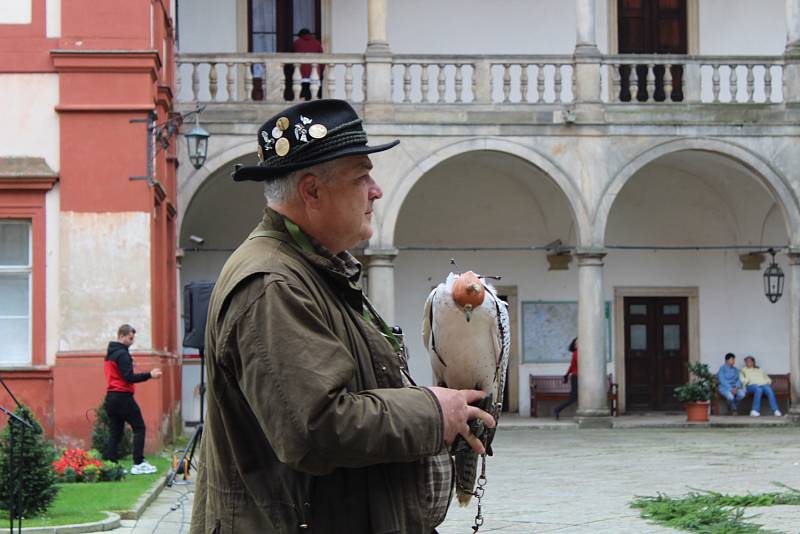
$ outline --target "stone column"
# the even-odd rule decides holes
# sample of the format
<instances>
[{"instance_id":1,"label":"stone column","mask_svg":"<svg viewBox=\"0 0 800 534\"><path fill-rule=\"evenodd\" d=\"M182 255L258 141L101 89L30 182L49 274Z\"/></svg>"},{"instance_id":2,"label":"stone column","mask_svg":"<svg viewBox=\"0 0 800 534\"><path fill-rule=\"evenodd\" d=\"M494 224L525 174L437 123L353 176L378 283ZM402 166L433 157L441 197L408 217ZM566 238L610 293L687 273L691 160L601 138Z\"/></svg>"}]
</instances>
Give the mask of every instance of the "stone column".
<instances>
[{"instance_id":1,"label":"stone column","mask_svg":"<svg viewBox=\"0 0 800 534\"><path fill-rule=\"evenodd\" d=\"M606 327L605 308L603 294L603 270L605 249L579 249L576 253L579 275L578 332L578 377L578 407L576 418L581 428L601 427L611 427L611 421L607 400Z\"/></svg>"},{"instance_id":2,"label":"stone column","mask_svg":"<svg viewBox=\"0 0 800 534\"><path fill-rule=\"evenodd\" d=\"M365 107L364 111L366 121L373 120L392 120L391 97L391 74L392 60L386 28L386 23L388 0L368 0L368 42L365 55L365 68L366 84Z\"/></svg>"},{"instance_id":3,"label":"stone column","mask_svg":"<svg viewBox=\"0 0 800 534\"><path fill-rule=\"evenodd\" d=\"M787 104L800 104L800 0L785 0L786 14L786 44L784 53L785 57L784 70L784 99Z\"/></svg>"},{"instance_id":4,"label":"stone column","mask_svg":"<svg viewBox=\"0 0 800 534\"><path fill-rule=\"evenodd\" d=\"M595 26L596 22L595 0L577 0L577 27L576 44L574 52L575 101L579 106L583 103L591 103L598 104L600 100L601 80L600 81L601 56L597 47ZM592 111L585 109L581 113L585 115Z\"/></svg>"},{"instance_id":5,"label":"stone column","mask_svg":"<svg viewBox=\"0 0 800 534\"><path fill-rule=\"evenodd\" d=\"M595 0L576 0L577 4L577 32L576 47L575 51L576 55L580 55L584 54L595 55L599 54L596 41L596 9Z\"/></svg>"},{"instance_id":6,"label":"stone column","mask_svg":"<svg viewBox=\"0 0 800 534\"><path fill-rule=\"evenodd\" d=\"M389 52L388 38L386 29L387 7L388 0L368 0L368 37L367 52L374 52L381 51L385 53Z\"/></svg>"},{"instance_id":7,"label":"stone column","mask_svg":"<svg viewBox=\"0 0 800 534\"><path fill-rule=\"evenodd\" d=\"M800 55L800 0L785 0L786 18L786 46L785 51L786 55Z\"/></svg>"},{"instance_id":8,"label":"stone column","mask_svg":"<svg viewBox=\"0 0 800 534\"><path fill-rule=\"evenodd\" d=\"M367 248L364 253L369 259L367 270L368 274L368 298L389 326L395 326L394 291L394 260L398 253L398 249L373 249Z\"/></svg>"},{"instance_id":9,"label":"stone column","mask_svg":"<svg viewBox=\"0 0 800 534\"><path fill-rule=\"evenodd\" d=\"M800 304L800 249L794 248L788 253L789 263L788 297L789 301L789 344L791 395L791 404L790 415L795 423L800 423Z\"/></svg>"}]
</instances>

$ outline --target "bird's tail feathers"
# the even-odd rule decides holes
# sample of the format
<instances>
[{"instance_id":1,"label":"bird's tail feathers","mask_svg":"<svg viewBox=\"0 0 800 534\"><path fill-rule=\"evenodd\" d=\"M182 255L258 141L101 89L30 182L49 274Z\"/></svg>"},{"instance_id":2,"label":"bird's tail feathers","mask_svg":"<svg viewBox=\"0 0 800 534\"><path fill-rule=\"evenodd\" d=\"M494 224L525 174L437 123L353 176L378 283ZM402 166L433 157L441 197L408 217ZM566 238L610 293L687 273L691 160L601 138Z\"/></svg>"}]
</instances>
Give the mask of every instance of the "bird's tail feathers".
<instances>
[{"instance_id":1,"label":"bird's tail feathers","mask_svg":"<svg viewBox=\"0 0 800 534\"><path fill-rule=\"evenodd\" d=\"M472 450L468 450L457 453L455 457L455 461L456 495L460 506L464 507L468 505L474 493L474 489L477 471L479 455Z\"/></svg>"}]
</instances>

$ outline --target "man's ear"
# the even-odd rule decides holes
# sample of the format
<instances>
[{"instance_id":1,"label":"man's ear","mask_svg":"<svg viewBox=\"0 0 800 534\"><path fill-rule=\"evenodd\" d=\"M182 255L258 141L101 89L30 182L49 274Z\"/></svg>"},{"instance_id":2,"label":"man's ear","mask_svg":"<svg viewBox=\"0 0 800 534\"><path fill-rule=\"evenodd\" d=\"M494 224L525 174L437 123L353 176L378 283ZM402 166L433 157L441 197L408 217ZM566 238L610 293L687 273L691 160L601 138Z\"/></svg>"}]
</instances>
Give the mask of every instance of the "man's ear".
<instances>
[{"instance_id":1,"label":"man's ear","mask_svg":"<svg viewBox=\"0 0 800 534\"><path fill-rule=\"evenodd\" d=\"M320 182L318 177L312 173L308 173L303 175L298 182L298 192L304 204L305 204L311 207L317 207L320 201Z\"/></svg>"}]
</instances>

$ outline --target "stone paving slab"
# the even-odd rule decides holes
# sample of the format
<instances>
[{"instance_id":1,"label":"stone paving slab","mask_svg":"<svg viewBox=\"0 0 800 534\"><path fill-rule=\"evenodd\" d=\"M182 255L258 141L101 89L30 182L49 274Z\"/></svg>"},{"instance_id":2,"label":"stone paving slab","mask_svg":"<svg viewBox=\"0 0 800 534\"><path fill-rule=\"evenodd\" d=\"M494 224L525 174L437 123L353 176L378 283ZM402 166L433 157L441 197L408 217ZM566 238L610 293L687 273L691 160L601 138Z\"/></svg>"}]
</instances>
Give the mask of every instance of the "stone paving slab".
<instances>
[{"instance_id":1,"label":"stone paving slab","mask_svg":"<svg viewBox=\"0 0 800 534\"><path fill-rule=\"evenodd\" d=\"M768 529L794 534L800 533L800 506L794 506L780 505L782 506L746 508L747 516L758 515L749 520L750 522L761 525Z\"/></svg>"},{"instance_id":2,"label":"stone paving slab","mask_svg":"<svg viewBox=\"0 0 800 534\"><path fill-rule=\"evenodd\" d=\"M559 432L532 430L516 430L497 433L495 445L496 455L487 461L487 484L483 507L485 522L481 532L536 533L564 532L573 533L667 533L676 531L651 524L640 518L637 511L629 508L629 502L638 495L652 495L661 492L676 496L697 489L743 494L749 492L776 491L773 480L796 486L800 481L800 432L796 427L768 428L633 429L585 430L565 429ZM452 507L440 529L441 534L469 532L476 510L474 502L466 508ZM769 523L775 510L762 510L765 525ZM789 534L798 530L777 529Z\"/></svg>"},{"instance_id":3,"label":"stone paving slab","mask_svg":"<svg viewBox=\"0 0 800 534\"><path fill-rule=\"evenodd\" d=\"M627 415L609 418L612 427L617 429L640 428L650 428L654 429L667 428L700 428L704 427L719 428L725 428L729 427L740 428L749 427L760 428L777 426L781 427L791 425L789 417L782 417L764 416L760 417L738 416L710 416L710 421L706 423L687 423L685 413L674 415L665 415L661 414L654 416L648 414L638 415ZM553 418L545 417L540 418L524 417L514 414L504 414L501 419L500 430L534 429L543 430L568 430L578 428L578 424L571 418L564 418L558 421Z\"/></svg>"},{"instance_id":4,"label":"stone paving slab","mask_svg":"<svg viewBox=\"0 0 800 534\"><path fill-rule=\"evenodd\" d=\"M796 427L682 428L579 430L573 425L558 430L533 428L507 429L497 434L494 447L496 454L487 461L488 481L483 506L485 522L479 533L496 532L502 534L666 534L678 531L651 524L639 517L638 511L629 508L629 502L638 495L653 495L659 492L677 496L696 489L740 494L778 490L772 482L781 482L793 487L800 487L800 429ZM124 521L114 534L187 534L194 486L176 486L165 489L138 521ZM762 514L753 521L787 534L800 533L800 507L782 506L747 509L752 515ZM443 534L464 534L470 532L476 509L474 500L466 509L454 504L439 531Z\"/></svg>"}]
</instances>

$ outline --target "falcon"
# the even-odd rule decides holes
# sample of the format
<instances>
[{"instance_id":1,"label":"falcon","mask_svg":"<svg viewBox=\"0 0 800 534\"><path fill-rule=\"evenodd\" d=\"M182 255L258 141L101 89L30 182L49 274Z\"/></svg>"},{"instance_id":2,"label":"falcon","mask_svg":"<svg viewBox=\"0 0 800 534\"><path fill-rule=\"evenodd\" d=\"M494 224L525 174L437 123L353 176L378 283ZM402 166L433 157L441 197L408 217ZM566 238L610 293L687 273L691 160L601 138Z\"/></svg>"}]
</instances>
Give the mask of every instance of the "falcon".
<instances>
[{"instance_id":1,"label":"falcon","mask_svg":"<svg viewBox=\"0 0 800 534\"><path fill-rule=\"evenodd\" d=\"M471 271L458 274L452 273L430 293L425 304L423 326L423 342L430 355L436 385L454 389L472 389L484 391L488 395L480 407L498 420L501 412L510 348L509 314L507 304L498 297L495 289L480 276ZM461 506L466 506L474 493L478 456L460 436L451 449L455 454L456 494ZM473 433L480 438L490 455L495 429L486 429L479 419L470 422Z\"/></svg>"}]
</instances>

